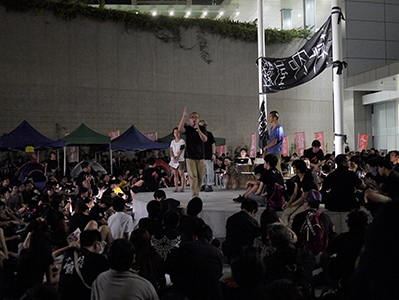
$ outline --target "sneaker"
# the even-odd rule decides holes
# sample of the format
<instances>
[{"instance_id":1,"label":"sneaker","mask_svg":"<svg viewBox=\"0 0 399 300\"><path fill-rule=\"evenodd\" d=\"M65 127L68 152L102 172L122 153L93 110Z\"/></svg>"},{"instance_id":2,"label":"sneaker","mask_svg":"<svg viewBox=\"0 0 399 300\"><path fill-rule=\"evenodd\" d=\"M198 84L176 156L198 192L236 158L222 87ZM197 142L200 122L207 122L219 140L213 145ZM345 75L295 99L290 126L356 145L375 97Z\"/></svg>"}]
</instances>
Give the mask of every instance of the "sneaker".
<instances>
[{"instance_id":1,"label":"sneaker","mask_svg":"<svg viewBox=\"0 0 399 300\"><path fill-rule=\"evenodd\" d=\"M199 190L201 191L205 191L206 187L206 185L202 185L201 189Z\"/></svg>"},{"instance_id":2,"label":"sneaker","mask_svg":"<svg viewBox=\"0 0 399 300\"><path fill-rule=\"evenodd\" d=\"M243 196L239 195L238 197L233 199L233 201L238 203L242 203L245 198Z\"/></svg>"},{"instance_id":3,"label":"sneaker","mask_svg":"<svg viewBox=\"0 0 399 300\"><path fill-rule=\"evenodd\" d=\"M207 186L205 190L205 192L213 192L213 190L212 186Z\"/></svg>"}]
</instances>

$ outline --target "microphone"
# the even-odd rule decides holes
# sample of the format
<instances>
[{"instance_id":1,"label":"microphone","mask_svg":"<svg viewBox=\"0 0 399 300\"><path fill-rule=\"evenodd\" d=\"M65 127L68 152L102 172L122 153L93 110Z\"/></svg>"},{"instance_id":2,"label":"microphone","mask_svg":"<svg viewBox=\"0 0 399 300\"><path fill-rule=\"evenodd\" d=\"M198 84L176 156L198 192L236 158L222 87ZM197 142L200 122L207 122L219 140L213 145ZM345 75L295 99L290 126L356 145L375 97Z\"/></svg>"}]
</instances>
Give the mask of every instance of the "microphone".
<instances>
[{"instance_id":1,"label":"microphone","mask_svg":"<svg viewBox=\"0 0 399 300\"><path fill-rule=\"evenodd\" d=\"M195 125L195 121L193 121L193 127L195 127L196 123ZM198 128L196 128L197 133L198 132Z\"/></svg>"}]
</instances>

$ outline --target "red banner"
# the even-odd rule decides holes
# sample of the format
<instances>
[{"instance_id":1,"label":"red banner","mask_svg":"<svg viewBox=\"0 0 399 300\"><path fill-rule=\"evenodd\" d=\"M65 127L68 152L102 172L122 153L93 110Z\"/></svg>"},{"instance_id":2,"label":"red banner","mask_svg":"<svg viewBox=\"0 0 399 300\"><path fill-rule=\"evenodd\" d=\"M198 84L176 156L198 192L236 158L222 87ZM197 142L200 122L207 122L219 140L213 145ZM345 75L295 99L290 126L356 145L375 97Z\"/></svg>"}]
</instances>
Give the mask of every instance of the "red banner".
<instances>
[{"instance_id":1,"label":"red banner","mask_svg":"<svg viewBox=\"0 0 399 300\"><path fill-rule=\"evenodd\" d=\"M256 134L254 133L252 134L251 135L251 145L249 155L250 158L255 158L256 156Z\"/></svg>"},{"instance_id":2,"label":"red banner","mask_svg":"<svg viewBox=\"0 0 399 300\"><path fill-rule=\"evenodd\" d=\"M31 155L32 160L35 162L39 162L39 151L35 151L30 153Z\"/></svg>"},{"instance_id":3,"label":"red banner","mask_svg":"<svg viewBox=\"0 0 399 300\"><path fill-rule=\"evenodd\" d=\"M110 132L109 131L108 135L111 139L112 140L118 137L119 137L120 133L120 131L118 130Z\"/></svg>"},{"instance_id":4,"label":"red banner","mask_svg":"<svg viewBox=\"0 0 399 300\"><path fill-rule=\"evenodd\" d=\"M145 133L144 135L149 139L153 141L156 141L157 139L157 132L153 132L149 133Z\"/></svg>"},{"instance_id":5,"label":"red banner","mask_svg":"<svg viewBox=\"0 0 399 300\"><path fill-rule=\"evenodd\" d=\"M368 134L359 134L358 150L360 151L365 150L367 150L368 140L369 137Z\"/></svg>"},{"instance_id":6,"label":"red banner","mask_svg":"<svg viewBox=\"0 0 399 300\"><path fill-rule=\"evenodd\" d=\"M316 132L315 135L315 140L318 140L321 144L321 148L324 154L326 153L325 150L324 136L324 132Z\"/></svg>"},{"instance_id":7,"label":"red banner","mask_svg":"<svg viewBox=\"0 0 399 300\"><path fill-rule=\"evenodd\" d=\"M219 157L224 153L226 153L226 146L224 145L220 146L218 146L218 153Z\"/></svg>"},{"instance_id":8,"label":"red banner","mask_svg":"<svg viewBox=\"0 0 399 300\"><path fill-rule=\"evenodd\" d=\"M283 141L282 151L281 152L282 156L289 156L289 150L288 141L288 137L286 136L284 136Z\"/></svg>"},{"instance_id":9,"label":"red banner","mask_svg":"<svg viewBox=\"0 0 399 300\"><path fill-rule=\"evenodd\" d=\"M305 132L297 132L296 134L295 132L296 147L298 156L303 156L306 145Z\"/></svg>"}]
</instances>

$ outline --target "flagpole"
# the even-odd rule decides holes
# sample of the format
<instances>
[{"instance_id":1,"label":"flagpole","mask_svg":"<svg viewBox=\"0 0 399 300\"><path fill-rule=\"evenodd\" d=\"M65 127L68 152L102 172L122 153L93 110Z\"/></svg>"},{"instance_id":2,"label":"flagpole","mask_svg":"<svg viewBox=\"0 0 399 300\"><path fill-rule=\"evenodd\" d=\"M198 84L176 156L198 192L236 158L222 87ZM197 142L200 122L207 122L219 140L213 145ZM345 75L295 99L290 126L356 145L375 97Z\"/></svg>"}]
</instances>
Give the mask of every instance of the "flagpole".
<instances>
[{"instance_id":1,"label":"flagpole","mask_svg":"<svg viewBox=\"0 0 399 300\"><path fill-rule=\"evenodd\" d=\"M258 31L257 29L258 35L258 58L265 57L265 38L264 34L263 11L263 0L257 0L258 16ZM262 59L258 59L258 77L259 99L259 110L261 106L263 101L265 101L265 107L266 117L267 115L267 101L266 94L263 94L263 88L262 65ZM260 153L263 153L263 149L260 149ZM259 136L258 134L258 138L259 140Z\"/></svg>"},{"instance_id":2,"label":"flagpole","mask_svg":"<svg viewBox=\"0 0 399 300\"><path fill-rule=\"evenodd\" d=\"M334 133L335 155L344 154L344 135L343 108L343 76L338 74L337 70L334 68L332 68L333 74L333 82L334 116ZM339 4L340 0L332 0L332 14L331 18L332 26L332 36L333 58L333 62L342 62L342 49L341 45L342 41L340 20L341 10Z\"/></svg>"}]
</instances>

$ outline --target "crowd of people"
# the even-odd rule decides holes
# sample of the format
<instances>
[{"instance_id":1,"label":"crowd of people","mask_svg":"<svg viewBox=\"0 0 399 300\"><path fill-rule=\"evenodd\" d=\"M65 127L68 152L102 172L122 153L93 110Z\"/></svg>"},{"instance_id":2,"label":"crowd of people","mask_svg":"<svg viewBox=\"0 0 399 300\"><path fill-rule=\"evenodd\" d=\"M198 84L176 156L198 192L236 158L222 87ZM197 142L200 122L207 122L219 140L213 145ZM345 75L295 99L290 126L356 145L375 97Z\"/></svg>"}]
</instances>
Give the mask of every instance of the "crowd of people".
<instances>
[{"instance_id":1,"label":"crowd of people","mask_svg":"<svg viewBox=\"0 0 399 300\"><path fill-rule=\"evenodd\" d=\"M100 163L108 173L94 172L88 160L80 163L81 169L75 179L60 175L54 152L44 163L44 173L48 181L41 191L35 184L34 178L26 177L23 182L3 176L0 186L0 299L7 299L224 299L316 299L316 289L323 290L319 298L332 299L397 299L397 256L395 215L398 211L399 183L399 151L392 151L385 155L374 150L323 155L319 141L314 141L302 156L280 157L280 137L283 133L277 112L271 112L268 119L273 125L273 136L265 147L264 165L254 165L245 148L240 150L240 156L233 160L227 155L216 156L214 138L196 112L189 114L185 108L179 126L173 129L174 139L171 144L169 165L174 176L171 182L154 157L140 159L137 155L132 161L123 155L114 166L115 175L109 175L109 160L104 155ZM257 178L247 183L245 192L234 200L241 203L240 210L226 220L226 236L219 240L214 237L212 227L199 217L203 207L200 192L213 192L214 169L227 176L234 163L252 167ZM147 205L148 217L135 220L131 205L135 195L142 192L154 193ZM186 210L182 210L182 202L167 196L163 187L174 186L174 192L184 192L186 184L183 171L187 168L192 196ZM349 231L337 234L327 210L346 213ZM223 267L229 266L232 274L223 274ZM255 216L261 211L260 224ZM187 126L184 122L188 115L190 121ZM9 160L6 168L13 167ZM325 210L318 209L324 203ZM186 141L180 137L184 132Z\"/></svg>"}]
</instances>

